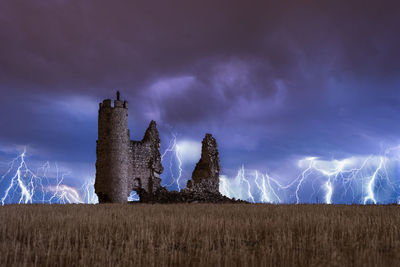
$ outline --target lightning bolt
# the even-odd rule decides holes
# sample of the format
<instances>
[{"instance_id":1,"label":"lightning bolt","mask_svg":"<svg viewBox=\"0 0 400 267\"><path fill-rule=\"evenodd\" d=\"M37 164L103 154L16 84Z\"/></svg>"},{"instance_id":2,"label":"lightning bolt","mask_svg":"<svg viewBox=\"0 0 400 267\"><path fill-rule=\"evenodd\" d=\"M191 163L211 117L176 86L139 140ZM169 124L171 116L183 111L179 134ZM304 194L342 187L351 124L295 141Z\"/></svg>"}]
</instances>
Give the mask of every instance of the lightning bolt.
<instances>
[{"instance_id":1,"label":"lightning bolt","mask_svg":"<svg viewBox=\"0 0 400 267\"><path fill-rule=\"evenodd\" d=\"M266 181L265 183L265 178L263 175L259 175L258 171L256 169L255 178L255 183L258 189L261 193L261 197L260 201L263 203L268 203L272 202L267 192ZM258 181L261 180L261 183ZM261 176L261 178L258 177Z\"/></svg>"},{"instance_id":2,"label":"lightning bolt","mask_svg":"<svg viewBox=\"0 0 400 267\"><path fill-rule=\"evenodd\" d=\"M238 199L241 199L250 201L254 203L256 202L254 195L252 193L252 189L251 182L246 178L245 173L245 169L243 165L238 171L236 177L232 180L228 179L226 176L222 175L220 177L220 192L225 195L229 197L234 197ZM246 190L243 190L245 186Z\"/></svg>"},{"instance_id":3,"label":"lightning bolt","mask_svg":"<svg viewBox=\"0 0 400 267\"><path fill-rule=\"evenodd\" d=\"M11 179L9 184L5 191L4 196L0 199L3 206L7 197L9 197L10 191L15 184L21 193L18 203L32 203L32 199L34 192L34 187L29 188L32 184L32 177L27 183L23 181L22 176L26 176L27 174L31 174L31 172L26 166L25 162L26 146L24 152L12 161L9 168L6 173L2 177L2 181L12 170L14 165L17 161L21 161L20 162L17 169L15 174ZM31 176L35 178L35 175Z\"/></svg>"},{"instance_id":4,"label":"lightning bolt","mask_svg":"<svg viewBox=\"0 0 400 267\"><path fill-rule=\"evenodd\" d=\"M249 180L245 177L245 173L244 166L243 164L242 167L239 173L240 176L242 181L244 181L247 185L247 189L248 199L249 199L254 203L255 203L255 199L251 192L251 186Z\"/></svg>"},{"instance_id":5,"label":"lightning bolt","mask_svg":"<svg viewBox=\"0 0 400 267\"><path fill-rule=\"evenodd\" d=\"M332 199L333 189L332 185L330 179L330 177L327 182L325 184L326 192L325 199L325 203L327 204L331 204L332 202L331 197Z\"/></svg>"},{"instance_id":6,"label":"lightning bolt","mask_svg":"<svg viewBox=\"0 0 400 267\"><path fill-rule=\"evenodd\" d=\"M83 199L84 203L90 204L94 204L98 203L98 199L97 194L95 194L94 188L95 178L93 177L88 178L83 184L80 189L81 192L83 192Z\"/></svg>"},{"instance_id":7,"label":"lightning bolt","mask_svg":"<svg viewBox=\"0 0 400 267\"><path fill-rule=\"evenodd\" d=\"M370 179L369 180L367 188L367 195L364 199L364 204L366 204L368 200L370 200L375 204L377 203L374 193L374 187L377 176L383 167L384 161L384 160L381 156L379 165L378 167L374 172Z\"/></svg>"},{"instance_id":8,"label":"lightning bolt","mask_svg":"<svg viewBox=\"0 0 400 267\"><path fill-rule=\"evenodd\" d=\"M179 192L181 189L180 182L182 175L183 170L182 165L182 159L181 150L178 144L177 143L177 139L176 134L172 134L173 138L170 140L169 145L162 155L161 156L161 160L162 162L166 160L166 156L168 153L172 153L173 158L175 158L178 164L177 165L178 169L178 173L177 177L175 177L173 169L173 162L172 158L169 158L169 168L172 179L171 183L166 186L169 187L176 183Z\"/></svg>"},{"instance_id":9,"label":"lightning bolt","mask_svg":"<svg viewBox=\"0 0 400 267\"><path fill-rule=\"evenodd\" d=\"M230 190L230 188L229 181L227 177L223 175L220 176L220 181L219 190L221 194L231 198L234 197ZM399 200L400 202L400 199Z\"/></svg>"},{"instance_id":10,"label":"lightning bolt","mask_svg":"<svg viewBox=\"0 0 400 267\"><path fill-rule=\"evenodd\" d=\"M62 204L73 203L98 203L97 198L94 192L94 179L90 179L84 183L80 189L67 185L64 180L68 173L60 172L57 162L55 165L56 172L55 177L50 178L49 174L51 166L48 161L37 169L36 172L29 168L26 160L27 150L25 146L23 152L15 158L8 164L8 168L1 177L0 182L0 188L5 188L2 194L0 192L0 201L2 206L8 203L28 204L29 203L47 203L51 204L56 203ZM83 192L84 197L81 196L81 192Z\"/></svg>"}]
</instances>

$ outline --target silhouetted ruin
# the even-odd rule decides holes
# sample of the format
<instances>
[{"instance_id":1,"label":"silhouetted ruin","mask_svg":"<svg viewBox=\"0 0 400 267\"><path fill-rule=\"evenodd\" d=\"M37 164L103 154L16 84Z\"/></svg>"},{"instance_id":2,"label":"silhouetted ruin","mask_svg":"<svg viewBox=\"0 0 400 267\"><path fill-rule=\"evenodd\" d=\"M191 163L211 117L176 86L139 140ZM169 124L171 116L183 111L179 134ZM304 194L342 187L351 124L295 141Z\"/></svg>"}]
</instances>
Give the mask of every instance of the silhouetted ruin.
<instances>
[{"instance_id":1,"label":"silhouetted ruin","mask_svg":"<svg viewBox=\"0 0 400 267\"><path fill-rule=\"evenodd\" d=\"M137 191L141 202L164 203L193 202L234 202L238 201L221 195L219 191L219 175L220 169L218 149L215 138L210 134L206 134L203 140L201 157L192 174L192 179L188 181L187 187L180 192L168 190L161 186L161 175L163 171L161 160L159 135L155 121L151 121L141 141L131 141L128 126L128 102L120 100L120 93L117 91L117 99L113 102L109 99L104 100L99 106L97 151L95 191L100 203L126 203L131 191Z\"/></svg>"}]
</instances>

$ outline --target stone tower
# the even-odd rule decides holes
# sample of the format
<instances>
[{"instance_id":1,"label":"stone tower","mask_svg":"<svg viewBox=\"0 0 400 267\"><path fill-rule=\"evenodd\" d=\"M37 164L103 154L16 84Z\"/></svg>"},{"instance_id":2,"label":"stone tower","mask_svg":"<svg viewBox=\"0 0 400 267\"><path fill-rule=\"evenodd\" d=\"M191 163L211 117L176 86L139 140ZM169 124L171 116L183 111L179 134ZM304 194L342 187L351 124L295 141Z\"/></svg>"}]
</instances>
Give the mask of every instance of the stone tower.
<instances>
[{"instance_id":1,"label":"stone tower","mask_svg":"<svg viewBox=\"0 0 400 267\"><path fill-rule=\"evenodd\" d=\"M112 102L109 98L99 104L98 131L98 137L96 151L97 156L96 167L95 191L98 196L100 203L108 202L117 203L126 203L128 195L128 176L130 161L129 157L130 147L130 141L128 125L128 105L127 101L121 101L119 93L117 91L117 99Z\"/></svg>"}]
</instances>

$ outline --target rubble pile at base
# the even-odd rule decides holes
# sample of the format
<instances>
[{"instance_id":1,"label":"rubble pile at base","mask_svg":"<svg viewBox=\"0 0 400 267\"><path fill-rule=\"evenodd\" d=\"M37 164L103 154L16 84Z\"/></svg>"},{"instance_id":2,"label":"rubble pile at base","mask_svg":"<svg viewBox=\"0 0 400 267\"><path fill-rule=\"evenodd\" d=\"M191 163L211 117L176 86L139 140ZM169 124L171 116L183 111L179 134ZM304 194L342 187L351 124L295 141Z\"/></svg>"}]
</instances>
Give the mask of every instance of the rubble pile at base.
<instances>
[{"instance_id":1,"label":"rubble pile at base","mask_svg":"<svg viewBox=\"0 0 400 267\"><path fill-rule=\"evenodd\" d=\"M205 192L201 192L182 190L181 192L175 191L168 191L164 186L152 194L142 191L137 192L140 198L140 202L145 203L247 203L246 201L228 198L219 193Z\"/></svg>"}]
</instances>

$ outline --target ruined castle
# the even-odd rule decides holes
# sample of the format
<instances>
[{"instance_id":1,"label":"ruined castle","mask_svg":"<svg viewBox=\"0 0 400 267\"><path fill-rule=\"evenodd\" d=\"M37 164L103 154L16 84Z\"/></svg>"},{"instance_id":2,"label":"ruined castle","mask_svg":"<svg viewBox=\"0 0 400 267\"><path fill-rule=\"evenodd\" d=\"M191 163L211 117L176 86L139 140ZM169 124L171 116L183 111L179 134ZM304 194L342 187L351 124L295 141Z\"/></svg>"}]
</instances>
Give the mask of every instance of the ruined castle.
<instances>
[{"instance_id":1,"label":"ruined castle","mask_svg":"<svg viewBox=\"0 0 400 267\"><path fill-rule=\"evenodd\" d=\"M96 167L95 191L100 203L126 203L131 191L137 191L141 202L160 202L164 203L187 202L233 202L229 198L222 196L219 192L219 174L220 170L218 150L216 141L211 134L206 134L202 144L202 155L193 172L192 179L188 181L187 187L180 192L168 190L161 186L161 175L163 171L161 160L159 134L155 122L152 120L141 141L130 140L130 133L128 127L128 101L121 101L119 91L115 101L108 99L99 104L98 127L98 137L96 151L97 158Z\"/></svg>"}]
</instances>

